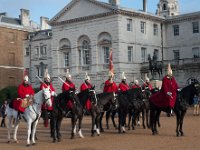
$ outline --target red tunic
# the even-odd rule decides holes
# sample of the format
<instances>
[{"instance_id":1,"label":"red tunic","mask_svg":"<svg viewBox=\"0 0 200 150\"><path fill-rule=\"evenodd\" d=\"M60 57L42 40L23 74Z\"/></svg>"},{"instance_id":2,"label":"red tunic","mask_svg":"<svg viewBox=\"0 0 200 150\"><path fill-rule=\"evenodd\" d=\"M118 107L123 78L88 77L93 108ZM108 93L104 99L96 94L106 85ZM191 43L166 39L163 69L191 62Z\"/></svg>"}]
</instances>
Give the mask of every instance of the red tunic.
<instances>
[{"instance_id":1,"label":"red tunic","mask_svg":"<svg viewBox=\"0 0 200 150\"><path fill-rule=\"evenodd\" d=\"M149 82L148 86L147 83L145 83L141 86L145 88L146 87L148 87L151 91L153 88L153 87Z\"/></svg>"},{"instance_id":2,"label":"red tunic","mask_svg":"<svg viewBox=\"0 0 200 150\"><path fill-rule=\"evenodd\" d=\"M75 87L74 83L70 82L67 82L67 81L63 83L62 88L63 93L64 91L68 91L71 89L69 88L75 89ZM72 100L68 100L68 101L66 105L67 108L72 109L73 107L73 101Z\"/></svg>"},{"instance_id":3,"label":"red tunic","mask_svg":"<svg viewBox=\"0 0 200 150\"><path fill-rule=\"evenodd\" d=\"M122 91L125 91L129 90L129 87L127 83L125 83L125 84L121 82L119 85L119 89Z\"/></svg>"},{"instance_id":4,"label":"red tunic","mask_svg":"<svg viewBox=\"0 0 200 150\"><path fill-rule=\"evenodd\" d=\"M35 93L31 85L27 85L26 87L23 83L19 85L18 88L18 98L24 99L26 96L26 95L30 95L34 96Z\"/></svg>"},{"instance_id":5,"label":"red tunic","mask_svg":"<svg viewBox=\"0 0 200 150\"><path fill-rule=\"evenodd\" d=\"M167 76L165 76L162 81L162 86L160 92L156 93L150 97L150 101L159 107L165 107L170 106L172 108L174 107L176 100L178 86L176 80L175 81L174 77L170 78ZM167 95L167 92L171 92L172 94L171 96Z\"/></svg>"},{"instance_id":6,"label":"red tunic","mask_svg":"<svg viewBox=\"0 0 200 150\"><path fill-rule=\"evenodd\" d=\"M140 85L132 85L132 89L139 88L141 88Z\"/></svg>"},{"instance_id":7,"label":"red tunic","mask_svg":"<svg viewBox=\"0 0 200 150\"><path fill-rule=\"evenodd\" d=\"M92 84L81 83L83 84L80 86L80 91L83 91L92 87ZM91 102L89 98L86 102L85 106L88 111L91 109Z\"/></svg>"},{"instance_id":8,"label":"red tunic","mask_svg":"<svg viewBox=\"0 0 200 150\"><path fill-rule=\"evenodd\" d=\"M66 82L68 81L64 82L62 86L62 90L63 92L66 91L70 90L70 88L71 88L75 89L75 85L71 82Z\"/></svg>"},{"instance_id":9,"label":"red tunic","mask_svg":"<svg viewBox=\"0 0 200 150\"><path fill-rule=\"evenodd\" d=\"M110 80L107 80L105 83L103 92L117 92L118 91L118 87L115 82L111 83L110 84Z\"/></svg>"},{"instance_id":10,"label":"red tunic","mask_svg":"<svg viewBox=\"0 0 200 150\"><path fill-rule=\"evenodd\" d=\"M44 89L45 88L50 88L50 93L55 92L55 90L52 84L51 83L48 85L42 82L40 86L40 90ZM47 107L47 110L53 110L53 106L49 107ZM45 105L43 103L42 108L43 109L45 109ZM53 105L53 97L51 97L51 101Z\"/></svg>"}]
</instances>

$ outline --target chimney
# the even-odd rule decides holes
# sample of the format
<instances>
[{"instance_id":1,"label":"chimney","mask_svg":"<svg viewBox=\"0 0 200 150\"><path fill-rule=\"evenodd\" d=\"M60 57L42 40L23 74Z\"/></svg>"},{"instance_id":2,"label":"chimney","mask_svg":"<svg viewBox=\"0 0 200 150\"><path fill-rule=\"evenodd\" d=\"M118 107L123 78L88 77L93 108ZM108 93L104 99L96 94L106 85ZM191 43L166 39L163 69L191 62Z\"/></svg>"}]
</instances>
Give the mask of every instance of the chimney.
<instances>
[{"instance_id":1,"label":"chimney","mask_svg":"<svg viewBox=\"0 0 200 150\"><path fill-rule=\"evenodd\" d=\"M21 23L23 26L30 26L30 21L29 14L29 10L24 9L20 9L21 13L20 17Z\"/></svg>"},{"instance_id":2,"label":"chimney","mask_svg":"<svg viewBox=\"0 0 200 150\"><path fill-rule=\"evenodd\" d=\"M114 6L119 6L120 4L120 0L109 0L109 3Z\"/></svg>"},{"instance_id":3,"label":"chimney","mask_svg":"<svg viewBox=\"0 0 200 150\"><path fill-rule=\"evenodd\" d=\"M48 26L49 18L41 16L40 18L40 22L41 30L50 29L50 28L49 24Z\"/></svg>"},{"instance_id":4,"label":"chimney","mask_svg":"<svg viewBox=\"0 0 200 150\"><path fill-rule=\"evenodd\" d=\"M143 11L146 12L147 10L147 2L146 1L148 0L143 0Z\"/></svg>"}]
</instances>

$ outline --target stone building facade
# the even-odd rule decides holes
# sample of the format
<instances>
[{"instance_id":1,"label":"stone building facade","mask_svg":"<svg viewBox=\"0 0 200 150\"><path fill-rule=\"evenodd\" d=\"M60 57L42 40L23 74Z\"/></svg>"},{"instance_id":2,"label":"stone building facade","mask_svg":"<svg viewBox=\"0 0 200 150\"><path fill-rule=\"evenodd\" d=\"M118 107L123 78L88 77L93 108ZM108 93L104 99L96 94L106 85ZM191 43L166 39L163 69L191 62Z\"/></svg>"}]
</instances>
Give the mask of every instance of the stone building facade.
<instances>
[{"instance_id":1,"label":"stone building facade","mask_svg":"<svg viewBox=\"0 0 200 150\"><path fill-rule=\"evenodd\" d=\"M51 76L54 77L53 83L57 90L60 91L62 83L57 77L65 78L66 71L68 68L78 89L83 80L86 72L91 76L91 81L96 84L96 87L99 92L102 91L104 81L108 78L109 53L111 48L113 51L113 59L115 74L115 80L118 84L121 80L121 75L124 71L128 82L139 79L142 85L141 77L144 81L144 74L147 73L150 78L148 56L157 55L157 61L162 62L164 76L166 73L166 67L168 63L172 64L174 74L177 79L180 86L185 86L187 80L191 78L199 78L199 68L200 44L199 40L200 36L199 30L200 14L199 12L179 15L179 6L177 0L160 0L159 3L157 13L156 15L146 12L146 0L143 1L144 3L143 11L138 11L127 8L120 7L120 1L110 1L106 3L95 0L73 0L59 12L49 22L52 27L52 37L48 39L49 47L49 64L51 72ZM157 80L163 78L156 75ZM33 69L31 76L35 77Z\"/></svg>"}]
</instances>

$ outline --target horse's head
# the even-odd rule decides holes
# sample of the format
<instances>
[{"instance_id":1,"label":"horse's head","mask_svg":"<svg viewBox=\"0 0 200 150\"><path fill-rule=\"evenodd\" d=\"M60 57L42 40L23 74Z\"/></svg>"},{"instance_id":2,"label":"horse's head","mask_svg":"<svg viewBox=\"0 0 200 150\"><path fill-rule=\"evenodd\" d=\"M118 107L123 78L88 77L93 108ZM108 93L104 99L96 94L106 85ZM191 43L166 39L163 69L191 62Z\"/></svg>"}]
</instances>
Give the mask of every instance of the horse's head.
<instances>
[{"instance_id":1,"label":"horse's head","mask_svg":"<svg viewBox=\"0 0 200 150\"><path fill-rule=\"evenodd\" d=\"M90 99L92 104L96 105L97 103L97 98L95 88L95 86L93 86L89 89L88 90L88 95Z\"/></svg>"},{"instance_id":2,"label":"horse's head","mask_svg":"<svg viewBox=\"0 0 200 150\"><path fill-rule=\"evenodd\" d=\"M44 101L43 101L45 104L46 105L49 107L53 106L52 105L51 98L51 92L49 88L44 88L43 91Z\"/></svg>"},{"instance_id":3,"label":"horse's head","mask_svg":"<svg viewBox=\"0 0 200 150\"><path fill-rule=\"evenodd\" d=\"M146 88L143 90L142 91L141 98L144 100L148 100L152 94L151 90L147 87L148 88Z\"/></svg>"}]
</instances>

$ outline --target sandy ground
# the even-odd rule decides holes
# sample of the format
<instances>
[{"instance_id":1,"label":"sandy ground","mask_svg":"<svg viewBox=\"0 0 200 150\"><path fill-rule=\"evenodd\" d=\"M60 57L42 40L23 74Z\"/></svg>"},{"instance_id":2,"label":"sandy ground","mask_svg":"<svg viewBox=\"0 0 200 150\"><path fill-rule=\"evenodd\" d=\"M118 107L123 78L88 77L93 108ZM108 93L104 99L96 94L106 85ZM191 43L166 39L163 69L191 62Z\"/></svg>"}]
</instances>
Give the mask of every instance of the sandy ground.
<instances>
[{"instance_id":1,"label":"sandy ground","mask_svg":"<svg viewBox=\"0 0 200 150\"><path fill-rule=\"evenodd\" d=\"M37 133L38 138L37 145L26 147L26 122L21 122L19 127L18 134L18 140L21 142L18 144L14 143L8 144L7 141L7 132L6 128L0 128L0 150L22 150L26 149L35 150L134 150L132 149L139 150L200 150L200 116L192 116L192 108L189 108L184 121L184 129L185 137L176 137L175 129L176 127L176 121L175 117L168 117L162 112L160 120L162 127L158 129L159 131L159 135L154 136L151 134L151 130L147 129L137 126L136 130L132 130L128 131L124 134L118 134L117 130L114 129L110 122L111 129L107 130L99 136L92 137L90 136L91 118L86 116L83 121L83 133L85 137L84 139L79 138L76 134L76 138L72 140L70 138L71 127L70 126L70 119L64 119L62 126L62 141L58 143L52 143L52 139L50 138L49 129L43 127L42 119L38 124ZM104 127L105 125L105 117L104 119Z\"/></svg>"}]
</instances>

